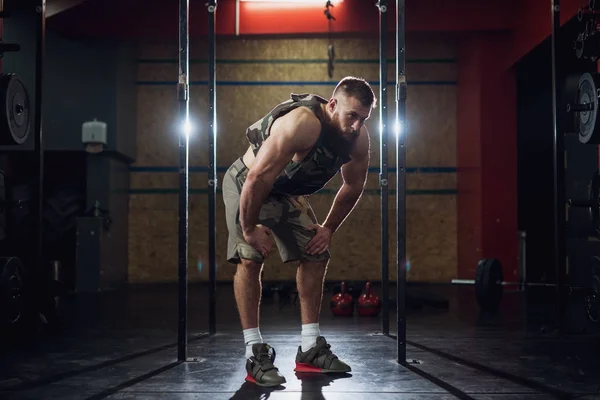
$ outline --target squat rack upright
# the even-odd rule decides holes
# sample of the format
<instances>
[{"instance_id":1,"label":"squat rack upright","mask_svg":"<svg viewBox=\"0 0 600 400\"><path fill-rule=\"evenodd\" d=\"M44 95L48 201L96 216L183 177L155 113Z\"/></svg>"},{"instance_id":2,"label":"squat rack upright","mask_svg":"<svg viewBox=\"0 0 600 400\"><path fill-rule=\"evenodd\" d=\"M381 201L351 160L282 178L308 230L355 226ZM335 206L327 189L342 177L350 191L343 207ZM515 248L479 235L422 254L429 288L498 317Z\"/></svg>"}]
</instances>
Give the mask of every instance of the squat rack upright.
<instances>
[{"instance_id":1,"label":"squat rack upright","mask_svg":"<svg viewBox=\"0 0 600 400\"><path fill-rule=\"evenodd\" d=\"M179 0L179 70L177 86L178 110L181 127L179 134L179 158L178 283L179 310L178 331L178 361L187 361L188 327L188 228L189 206L189 131L189 0ZM406 94L405 63L405 0L396 0L395 95L396 120L394 126L396 142L396 229L397 273L396 307L397 317L397 362L406 363L406 322L405 318L406 264L406 229L405 204L406 186L405 182L406 158L404 130ZM379 0L377 6L379 10L380 84L380 108L381 162L380 177L381 195L382 295L383 299L382 326L384 335L389 335L389 254L388 146L389 133L387 107L387 70L388 0ZM209 334L216 334L216 217L215 213L217 188L216 159L216 89L215 23L217 0L208 0L206 4L208 16L208 59L209 117L209 174L208 178L209 200Z\"/></svg>"}]
</instances>

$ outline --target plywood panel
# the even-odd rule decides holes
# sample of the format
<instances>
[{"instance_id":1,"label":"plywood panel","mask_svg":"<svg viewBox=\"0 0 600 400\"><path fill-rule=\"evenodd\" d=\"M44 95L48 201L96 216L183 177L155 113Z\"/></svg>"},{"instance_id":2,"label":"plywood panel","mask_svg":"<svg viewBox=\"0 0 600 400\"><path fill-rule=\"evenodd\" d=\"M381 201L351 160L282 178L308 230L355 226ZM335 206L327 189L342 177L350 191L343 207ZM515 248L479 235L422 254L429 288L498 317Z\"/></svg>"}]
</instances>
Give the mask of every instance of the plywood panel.
<instances>
[{"instance_id":1,"label":"plywood panel","mask_svg":"<svg viewBox=\"0 0 600 400\"><path fill-rule=\"evenodd\" d=\"M408 168L407 183L407 244L410 263L409 279L423 281L449 281L456 273L456 176L453 169L456 164L456 81L455 46L451 37L421 35L409 38L410 55L406 70L409 81L406 136ZM335 39L337 59L333 78L327 77L326 60L327 39L263 39L218 38L217 63L217 164L221 169L219 175L247 149L245 129L292 93L311 92L328 98L339 78L347 75L360 76L372 82L375 93L379 96L378 42L371 38ZM144 43L139 46L139 58L155 62L140 62L138 70L138 157L134 166L142 169L132 173L130 209L130 280L134 282L161 282L177 280L177 174L153 167L178 166L178 142L181 131L178 121L175 82L177 75L177 50L172 43ZM328 278L333 279L380 279L381 243L379 181L377 171L380 159L379 107L367 123L371 136L371 165L374 171L369 174L365 193L334 239ZM208 164L207 124L208 114L207 68L204 44L192 45L192 57L199 59L192 63L190 110L195 129L190 138L190 165L205 168ZM190 174L190 280L207 279L208 228L207 173L198 172ZM394 85L388 87L388 126L390 130L388 161L390 168L390 261L395 261L395 180ZM231 280L235 269L225 261L227 232L220 191L217 206L217 248L218 280ZM324 219L341 184L341 177L335 177L325 190L312 196L310 200L320 220ZM281 263L276 253L268 259L264 277L269 280L294 280L296 268ZM393 59L389 67L389 81L395 81ZM395 266L390 264L391 278L395 279ZM388 55L393 57L393 42Z\"/></svg>"}]
</instances>

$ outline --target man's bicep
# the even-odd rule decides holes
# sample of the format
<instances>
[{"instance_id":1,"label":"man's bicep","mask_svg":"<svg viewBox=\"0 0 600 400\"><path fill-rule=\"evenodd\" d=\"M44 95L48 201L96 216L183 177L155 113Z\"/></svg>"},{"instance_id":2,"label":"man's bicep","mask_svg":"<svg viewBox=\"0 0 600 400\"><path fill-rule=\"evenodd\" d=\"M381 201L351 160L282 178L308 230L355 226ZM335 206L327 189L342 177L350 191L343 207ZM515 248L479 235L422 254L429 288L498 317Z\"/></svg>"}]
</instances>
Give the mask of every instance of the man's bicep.
<instances>
[{"instance_id":1,"label":"man's bicep","mask_svg":"<svg viewBox=\"0 0 600 400\"><path fill-rule=\"evenodd\" d=\"M284 137L287 135L275 135L270 137L264 142L256 156L249 173L254 177L258 177L267 182L272 183L283 170L289 161L293 158L295 151L292 143Z\"/></svg>"},{"instance_id":2,"label":"man's bicep","mask_svg":"<svg viewBox=\"0 0 600 400\"><path fill-rule=\"evenodd\" d=\"M314 117L310 117L298 110L276 120L271 128L271 134L268 139L264 142L256 156L250 172L255 177L259 177L267 182L272 183L283 170L287 164L291 161L296 153L304 151L313 145L316 140L315 133L319 134L320 126L315 125L315 120L318 122Z\"/></svg>"}]
</instances>

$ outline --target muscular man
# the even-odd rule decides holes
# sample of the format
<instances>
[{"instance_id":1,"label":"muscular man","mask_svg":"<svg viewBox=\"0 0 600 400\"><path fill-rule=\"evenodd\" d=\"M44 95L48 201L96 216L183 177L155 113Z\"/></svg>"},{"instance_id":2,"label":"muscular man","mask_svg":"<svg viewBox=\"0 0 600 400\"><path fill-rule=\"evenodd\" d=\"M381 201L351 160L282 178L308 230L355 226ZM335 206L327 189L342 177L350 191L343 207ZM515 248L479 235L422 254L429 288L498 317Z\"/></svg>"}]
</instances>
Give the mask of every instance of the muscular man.
<instances>
[{"instance_id":1,"label":"muscular man","mask_svg":"<svg viewBox=\"0 0 600 400\"><path fill-rule=\"evenodd\" d=\"M364 124L376 104L376 98L369 84L361 78L347 77L338 82L329 101L313 94L291 95L290 99L278 105L264 117L249 127L246 133L250 145L246 153L229 168L223 180L223 192L228 230L228 261L238 265L234 280L234 291L246 345L246 380L264 386L275 386L287 382L274 365L275 352L262 338L259 328L259 307L261 295L260 276L264 261L272 249L272 237L284 262L299 262L296 279L300 302L302 326L301 333L302 343L298 348L295 371L308 372L348 372L352 369L334 354L318 328L325 273L330 256L329 247L332 236L352 210L362 194L369 166L369 135ZM306 197L324 187L340 170L343 183L324 222L319 224Z\"/></svg>"}]
</instances>

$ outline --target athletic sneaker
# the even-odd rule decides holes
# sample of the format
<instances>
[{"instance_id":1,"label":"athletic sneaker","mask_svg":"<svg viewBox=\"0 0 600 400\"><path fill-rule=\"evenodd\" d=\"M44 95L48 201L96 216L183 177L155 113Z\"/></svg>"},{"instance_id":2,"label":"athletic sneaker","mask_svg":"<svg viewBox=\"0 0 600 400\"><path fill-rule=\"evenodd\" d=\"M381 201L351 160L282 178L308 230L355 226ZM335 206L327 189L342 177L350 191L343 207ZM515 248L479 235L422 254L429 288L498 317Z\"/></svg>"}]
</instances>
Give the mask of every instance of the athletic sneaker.
<instances>
[{"instance_id":1,"label":"athletic sneaker","mask_svg":"<svg viewBox=\"0 0 600 400\"><path fill-rule=\"evenodd\" d=\"M330 349L331 345L327 343L324 337L320 336L316 340L316 345L306 352L301 352L301 346L298 347L298 352L296 358L296 367L293 371L300 372L331 373L346 373L351 372L350 366L338 359L338 358Z\"/></svg>"},{"instance_id":2,"label":"athletic sneaker","mask_svg":"<svg viewBox=\"0 0 600 400\"><path fill-rule=\"evenodd\" d=\"M252 355L246 362L246 369L248 374L245 380L248 382L254 383L260 386L271 387L280 385L286 383L286 379L282 376L274 365L276 354L275 349L265 343L257 343L252 346L253 357Z\"/></svg>"}]
</instances>

